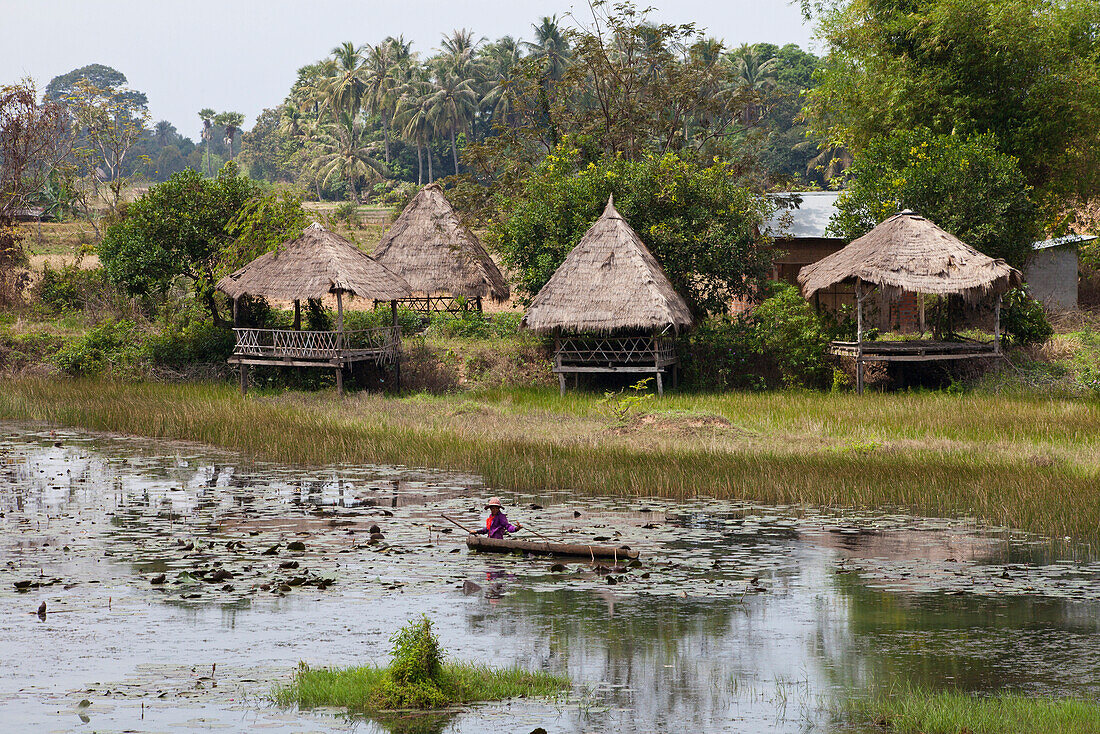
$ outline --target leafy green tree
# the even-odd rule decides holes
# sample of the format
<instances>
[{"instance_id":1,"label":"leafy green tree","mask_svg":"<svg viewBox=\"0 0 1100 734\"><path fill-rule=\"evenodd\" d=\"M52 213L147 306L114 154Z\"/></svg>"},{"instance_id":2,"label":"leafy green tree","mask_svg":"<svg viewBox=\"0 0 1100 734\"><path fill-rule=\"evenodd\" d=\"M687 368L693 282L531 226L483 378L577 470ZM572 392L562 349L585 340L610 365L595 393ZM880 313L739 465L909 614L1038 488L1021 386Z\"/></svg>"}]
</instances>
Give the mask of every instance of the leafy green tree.
<instances>
[{"instance_id":1,"label":"leafy green tree","mask_svg":"<svg viewBox=\"0 0 1100 734\"><path fill-rule=\"evenodd\" d=\"M222 323L213 289L218 278L240 264L242 256L233 248L238 236L233 226L249 202L258 196L258 186L238 173L237 165L231 162L225 165L214 179L208 179L190 168L176 174L165 182L151 187L143 196L129 205L124 219L108 228L99 247L99 257L109 278L133 294L164 292L180 275L190 280L196 295L205 304L216 324Z\"/></svg>"},{"instance_id":2,"label":"leafy green tree","mask_svg":"<svg viewBox=\"0 0 1100 734\"><path fill-rule=\"evenodd\" d=\"M145 135L150 116L145 106L137 103L130 91L124 88L99 88L84 79L75 82L75 88L70 96L66 98L71 112L79 128L83 144L95 152L108 175L108 189L111 195L111 205L117 209L122 199L122 190L130 179L125 166L134 147Z\"/></svg>"},{"instance_id":3,"label":"leafy green tree","mask_svg":"<svg viewBox=\"0 0 1100 734\"><path fill-rule=\"evenodd\" d=\"M292 157L303 144L292 131L299 130L301 115L295 108L282 105L273 109L265 109L258 115L254 127L243 135L242 144L237 160L242 167L246 167L250 178L274 181L292 181L294 177Z\"/></svg>"},{"instance_id":4,"label":"leafy green tree","mask_svg":"<svg viewBox=\"0 0 1100 734\"><path fill-rule=\"evenodd\" d=\"M71 71L53 78L44 90L44 99L54 102L63 102L78 92L82 83L103 90L114 91L126 105L135 108L145 108L148 104L147 96L142 92L126 88L128 81L126 75L111 67L99 64L91 64Z\"/></svg>"},{"instance_id":5,"label":"leafy green tree","mask_svg":"<svg viewBox=\"0 0 1100 734\"><path fill-rule=\"evenodd\" d=\"M516 196L499 195L487 237L518 275L518 288L527 298L537 293L600 214L610 194L615 194L615 205L654 254L676 288L696 314L725 312L731 297L749 292L768 272L770 259L757 233L768 205L764 197L742 186L727 167L720 165L703 166L669 152L663 155L650 154L633 161L621 156L609 156L585 165L576 149L558 148L530 173Z\"/></svg>"},{"instance_id":6,"label":"leafy green tree","mask_svg":"<svg viewBox=\"0 0 1100 734\"><path fill-rule=\"evenodd\" d=\"M1100 190L1100 35L1096 31L1100 0L852 0L828 5L821 17L821 34L829 47L817 86L809 95L808 110L816 134L833 145L843 145L857 155L873 140L894 131L924 127L938 134L995 134L1000 151L1016 156L1028 181L1043 199L1071 195L1087 198Z\"/></svg>"},{"instance_id":7,"label":"leafy green tree","mask_svg":"<svg viewBox=\"0 0 1100 734\"><path fill-rule=\"evenodd\" d=\"M925 128L911 131L900 131L872 140L858 156L849 171L849 185L838 201L838 212L830 226L837 234L849 240L860 236L888 217L904 209L914 210L989 256L1003 258L1018 268L1022 265L1038 232L1038 214L1028 195L1029 190L1016 159L998 151L995 136L990 133L966 137L955 135L936 135Z\"/></svg>"}]
</instances>

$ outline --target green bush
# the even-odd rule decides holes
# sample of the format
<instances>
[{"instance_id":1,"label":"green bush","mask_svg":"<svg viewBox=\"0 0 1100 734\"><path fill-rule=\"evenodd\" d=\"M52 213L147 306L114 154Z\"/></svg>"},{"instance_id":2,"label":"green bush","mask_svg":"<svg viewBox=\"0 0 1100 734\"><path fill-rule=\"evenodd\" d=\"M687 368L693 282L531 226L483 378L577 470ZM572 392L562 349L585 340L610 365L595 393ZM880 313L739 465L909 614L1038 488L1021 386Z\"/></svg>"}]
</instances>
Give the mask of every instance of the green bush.
<instances>
[{"instance_id":1,"label":"green bush","mask_svg":"<svg viewBox=\"0 0 1100 734\"><path fill-rule=\"evenodd\" d=\"M163 331L148 338L145 344L145 351L153 363L177 368L196 363L224 363L232 353L235 345L235 336L231 328L216 326L209 322L197 322L180 327L166 327Z\"/></svg>"},{"instance_id":2,"label":"green bush","mask_svg":"<svg viewBox=\"0 0 1100 734\"><path fill-rule=\"evenodd\" d=\"M66 265L59 269L52 268L45 262L42 275L32 289L32 294L45 309L54 314L85 310L91 300L97 298L105 302L113 300L113 289L107 281L103 269L84 269L71 265Z\"/></svg>"},{"instance_id":3,"label":"green bush","mask_svg":"<svg viewBox=\"0 0 1100 734\"><path fill-rule=\"evenodd\" d=\"M776 283L771 286L771 295L751 312L761 347L768 358L773 361L785 385L792 386L817 387L822 385L832 376L825 358L831 335L825 328L822 320L794 286L786 283Z\"/></svg>"},{"instance_id":4,"label":"green bush","mask_svg":"<svg viewBox=\"0 0 1100 734\"><path fill-rule=\"evenodd\" d=\"M1041 304L1027 295L1026 290L1018 288L1008 291L1003 298L1001 313L1001 325L1007 342L1012 345L1019 346L1044 343L1053 336L1054 331Z\"/></svg>"},{"instance_id":5,"label":"green bush","mask_svg":"<svg viewBox=\"0 0 1100 734\"><path fill-rule=\"evenodd\" d=\"M748 313L734 317L716 317L702 322L682 343L682 357L688 384L701 389L740 389L759 390L778 384L789 386L826 387L832 382L832 372L826 360L827 347L834 330L845 326L827 324L792 285L774 282L770 287L770 296Z\"/></svg>"},{"instance_id":6,"label":"green bush","mask_svg":"<svg viewBox=\"0 0 1100 734\"><path fill-rule=\"evenodd\" d=\"M380 304L377 308L367 311L345 311L344 316L345 330L360 330L392 326L392 313L388 304ZM397 313L397 320L403 336L410 336L419 333L422 329L422 318L419 313L409 308L399 307Z\"/></svg>"},{"instance_id":7,"label":"green bush","mask_svg":"<svg viewBox=\"0 0 1100 734\"><path fill-rule=\"evenodd\" d=\"M746 316L732 317L714 317L703 322L681 341L681 356L686 383L699 389L722 390L736 389L761 390L767 386L763 373L763 360L759 339L752 321Z\"/></svg>"},{"instance_id":8,"label":"green bush","mask_svg":"<svg viewBox=\"0 0 1100 734\"><path fill-rule=\"evenodd\" d=\"M437 637L433 632L431 620L425 615L406 624L391 637L392 649L392 658L390 670L394 680L400 683L415 683L436 679L440 673L444 652Z\"/></svg>"},{"instance_id":9,"label":"green bush","mask_svg":"<svg viewBox=\"0 0 1100 734\"><path fill-rule=\"evenodd\" d=\"M440 336L458 338L478 338L482 339L499 338L515 335L519 330L522 313L502 313L487 315L477 309L453 313L432 313L429 322L429 330Z\"/></svg>"},{"instance_id":10,"label":"green bush","mask_svg":"<svg viewBox=\"0 0 1100 734\"><path fill-rule=\"evenodd\" d=\"M135 324L128 320L107 320L71 342L54 355L54 362L62 371L75 376L99 375L109 371L131 371L139 365L142 354L141 336Z\"/></svg>"}]
</instances>

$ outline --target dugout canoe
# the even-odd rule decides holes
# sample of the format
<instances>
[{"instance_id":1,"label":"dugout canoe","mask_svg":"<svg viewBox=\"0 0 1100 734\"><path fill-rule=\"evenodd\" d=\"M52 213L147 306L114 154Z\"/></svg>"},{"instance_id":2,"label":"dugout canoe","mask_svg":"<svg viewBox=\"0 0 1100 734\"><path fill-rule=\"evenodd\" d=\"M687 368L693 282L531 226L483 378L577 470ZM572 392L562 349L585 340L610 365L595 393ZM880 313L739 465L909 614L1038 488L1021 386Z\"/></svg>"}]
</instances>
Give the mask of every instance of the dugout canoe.
<instances>
[{"instance_id":1,"label":"dugout canoe","mask_svg":"<svg viewBox=\"0 0 1100 734\"><path fill-rule=\"evenodd\" d=\"M522 552L540 555L609 559L625 559L630 560L638 558L640 552L626 548L583 544L552 543L554 542L508 539L495 539L480 535L470 534L466 541L468 547L473 550L499 553Z\"/></svg>"}]
</instances>

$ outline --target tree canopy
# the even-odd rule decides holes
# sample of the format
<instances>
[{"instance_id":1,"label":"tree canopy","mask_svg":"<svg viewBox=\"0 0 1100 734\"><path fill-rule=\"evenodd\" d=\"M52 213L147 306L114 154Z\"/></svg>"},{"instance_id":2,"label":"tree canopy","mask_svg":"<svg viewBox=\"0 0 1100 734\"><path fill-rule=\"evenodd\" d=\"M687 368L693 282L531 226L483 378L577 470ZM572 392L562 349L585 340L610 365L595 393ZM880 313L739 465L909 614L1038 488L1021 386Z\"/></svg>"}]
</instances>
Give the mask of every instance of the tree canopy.
<instances>
[{"instance_id":1,"label":"tree canopy","mask_svg":"<svg viewBox=\"0 0 1100 734\"><path fill-rule=\"evenodd\" d=\"M809 93L807 110L814 133L858 155L872 140L895 131L923 127L937 134L972 135L993 132L999 149L1017 158L1029 184L1044 198L1072 195L1088 199L1100 186L1100 35L1095 24L1100 15L1100 0L850 0L828 5L821 17L821 34L829 47L815 88Z\"/></svg>"},{"instance_id":2,"label":"tree canopy","mask_svg":"<svg viewBox=\"0 0 1100 734\"><path fill-rule=\"evenodd\" d=\"M904 209L914 210L988 256L1003 258L1016 267L1022 267L1038 234L1038 218L1024 177L1014 157L999 152L995 136L991 133L970 136L938 135L923 128L914 130L898 130L870 141L849 170L849 185L837 202L838 212L830 226L840 236L850 240L863 235L880 222Z\"/></svg>"}]
</instances>

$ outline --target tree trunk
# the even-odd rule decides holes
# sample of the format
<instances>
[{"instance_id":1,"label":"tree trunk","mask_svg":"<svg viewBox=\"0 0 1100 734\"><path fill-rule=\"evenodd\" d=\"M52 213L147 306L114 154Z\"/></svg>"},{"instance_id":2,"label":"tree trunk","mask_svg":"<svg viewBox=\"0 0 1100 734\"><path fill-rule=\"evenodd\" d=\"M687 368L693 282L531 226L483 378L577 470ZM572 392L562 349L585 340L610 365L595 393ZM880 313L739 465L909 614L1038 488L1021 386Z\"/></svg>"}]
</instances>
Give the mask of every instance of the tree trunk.
<instances>
[{"instance_id":1,"label":"tree trunk","mask_svg":"<svg viewBox=\"0 0 1100 734\"><path fill-rule=\"evenodd\" d=\"M361 203L359 201L357 188L354 176L348 175L348 184L349 194L350 200L357 204Z\"/></svg>"},{"instance_id":2,"label":"tree trunk","mask_svg":"<svg viewBox=\"0 0 1100 734\"><path fill-rule=\"evenodd\" d=\"M433 179L432 154L430 143L426 146L427 150L428 172L428 184L432 183Z\"/></svg>"},{"instance_id":3,"label":"tree trunk","mask_svg":"<svg viewBox=\"0 0 1100 734\"><path fill-rule=\"evenodd\" d=\"M214 293L212 290L206 293L203 300L204 300L212 316L214 325L218 327L222 325L222 320L217 305Z\"/></svg>"},{"instance_id":4,"label":"tree trunk","mask_svg":"<svg viewBox=\"0 0 1100 734\"><path fill-rule=\"evenodd\" d=\"M458 166L457 151L455 137L455 131L453 126L450 132L450 139L451 143L452 153L454 168L454 172L457 176L458 172Z\"/></svg>"},{"instance_id":5,"label":"tree trunk","mask_svg":"<svg viewBox=\"0 0 1100 734\"><path fill-rule=\"evenodd\" d=\"M391 162L389 131L389 124L384 113L382 116L382 126L384 139L385 159L386 165L389 166Z\"/></svg>"},{"instance_id":6,"label":"tree trunk","mask_svg":"<svg viewBox=\"0 0 1100 734\"><path fill-rule=\"evenodd\" d=\"M418 144L417 146L418 160L418 186L423 186L423 151L422 146Z\"/></svg>"}]
</instances>

